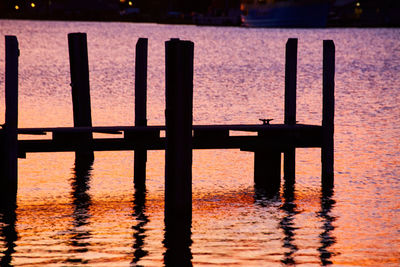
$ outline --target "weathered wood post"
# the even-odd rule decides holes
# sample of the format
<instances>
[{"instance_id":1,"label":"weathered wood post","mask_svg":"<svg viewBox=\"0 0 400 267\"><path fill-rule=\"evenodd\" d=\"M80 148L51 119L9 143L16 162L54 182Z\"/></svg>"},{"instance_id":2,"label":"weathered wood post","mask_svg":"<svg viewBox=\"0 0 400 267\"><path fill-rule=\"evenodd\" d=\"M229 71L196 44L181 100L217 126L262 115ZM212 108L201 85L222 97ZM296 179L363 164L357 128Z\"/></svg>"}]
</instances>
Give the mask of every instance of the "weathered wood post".
<instances>
[{"instance_id":1,"label":"weathered wood post","mask_svg":"<svg viewBox=\"0 0 400 267\"><path fill-rule=\"evenodd\" d=\"M334 80L335 72L335 46L333 40L323 40L323 99L322 122L322 129L323 133L322 140L321 156L322 166L322 183L323 187L332 187L334 184L334 115L335 103L334 90L335 84Z\"/></svg>"},{"instance_id":2,"label":"weathered wood post","mask_svg":"<svg viewBox=\"0 0 400 267\"><path fill-rule=\"evenodd\" d=\"M11 202L15 202L18 184L18 159L17 157L18 149L17 145L18 141L17 128L18 130L18 60L19 54L18 41L15 36L5 36L5 105L5 123L3 128L1 141L2 151L1 163L2 167L0 180L1 182L1 200L2 204L10 204Z\"/></svg>"},{"instance_id":3,"label":"weathered wood post","mask_svg":"<svg viewBox=\"0 0 400 267\"><path fill-rule=\"evenodd\" d=\"M147 66L148 44L148 38L139 38L139 39L136 45L135 68L135 126L147 126L147 111L146 107L147 97ZM136 148L134 154L134 184L136 188L144 188L145 186L146 173L147 151L143 148Z\"/></svg>"},{"instance_id":4,"label":"weathered wood post","mask_svg":"<svg viewBox=\"0 0 400 267\"><path fill-rule=\"evenodd\" d=\"M87 39L86 33L70 33L68 36L69 51L70 67L72 94L73 109L74 127L92 127L90 95L89 74ZM76 151L76 157L94 158L93 151L89 148L93 138L91 131L90 133L81 133L75 136L75 141L79 144Z\"/></svg>"},{"instance_id":5,"label":"weathered wood post","mask_svg":"<svg viewBox=\"0 0 400 267\"><path fill-rule=\"evenodd\" d=\"M284 123L288 125L296 125L296 90L297 68L297 50L298 42L297 38L289 38L286 44L285 69L285 112ZM284 152L284 177L286 182L294 183L295 179L295 147L288 147Z\"/></svg>"},{"instance_id":6,"label":"weathered wood post","mask_svg":"<svg viewBox=\"0 0 400 267\"><path fill-rule=\"evenodd\" d=\"M281 169L281 152L278 150L273 148L261 149L262 148L254 150L254 182L256 187L265 189L269 193L277 193L280 187ZM257 135L262 136L262 132Z\"/></svg>"},{"instance_id":7,"label":"weathered wood post","mask_svg":"<svg viewBox=\"0 0 400 267\"><path fill-rule=\"evenodd\" d=\"M165 42L166 54L166 108L165 112L166 120L166 139L165 162L165 224L169 232L175 232L174 228L190 227L192 214L192 140L193 100L193 69L194 43L190 41L182 41L178 39L172 39Z\"/></svg>"}]
</instances>

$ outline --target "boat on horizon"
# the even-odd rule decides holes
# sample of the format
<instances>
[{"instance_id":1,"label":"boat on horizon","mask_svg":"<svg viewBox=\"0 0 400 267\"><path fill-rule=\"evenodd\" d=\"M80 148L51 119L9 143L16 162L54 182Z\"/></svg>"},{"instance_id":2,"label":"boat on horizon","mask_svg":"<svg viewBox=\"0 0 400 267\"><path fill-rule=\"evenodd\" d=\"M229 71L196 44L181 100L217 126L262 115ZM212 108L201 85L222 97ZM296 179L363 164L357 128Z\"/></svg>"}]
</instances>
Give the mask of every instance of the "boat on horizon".
<instances>
[{"instance_id":1,"label":"boat on horizon","mask_svg":"<svg viewBox=\"0 0 400 267\"><path fill-rule=\"evenodd\" d=\"M322 0L318 1L314 0L244 0L241 4L241 14L242 26L249 27L288 27L311 28L321 28L326 27L328 19L330 5L330 1L326 0Z\"/></svg>"}]
</instances>

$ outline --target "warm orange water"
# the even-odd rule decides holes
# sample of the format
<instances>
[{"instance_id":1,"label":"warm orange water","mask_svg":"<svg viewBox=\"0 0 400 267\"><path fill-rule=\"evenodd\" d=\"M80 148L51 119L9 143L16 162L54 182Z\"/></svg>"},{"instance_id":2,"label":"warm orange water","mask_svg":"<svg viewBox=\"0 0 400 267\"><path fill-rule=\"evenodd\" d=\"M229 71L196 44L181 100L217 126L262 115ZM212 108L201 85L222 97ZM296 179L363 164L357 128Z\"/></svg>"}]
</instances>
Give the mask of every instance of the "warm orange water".
<instances>
[{"instance_id":1,"label":"warm orange water","mask_svg":"<svg viewBox=\"0 0 400 267\"><path fill-rule=\"evenodd\" d=\"M400 107L400 29L357 29L295 30L227 28L118 23L11 21L0 23L0 35L16 35L20 43L20 127L51 126L72 126L72 117L67 40L67 33L80 31L88 34L93 124L100 126L134 124L134 46L139 37L149 37L148 121L152 125L164 124L164 41L174 37L195 41L194 123L258 123L259 118L274 118L277 123L283 122L284 45L288 37L299 37L298 88L298 120L302 123L321 124L321 93L322 39L333 39L336 45L335 189L332 195L322 196L320 186L320 149L297 149L296 182L294 193L282 188L280 196L271 199L255 194L253 186L253 154L234 150L219 151L213 150L195 151L193 157L193 216L190 252L194 266L272 266L290 264L313 266L329 264L340 266L396 266L400 264L399 209ZM19 159L19 181L18 204L13 221L12 215L0 216L0 257L3 262L18 266L162 266L164 262L164 152L149 152L147 169L148 175L145 203L140 203L133 187L133 152L98 152L89 175L82 184L76 184L73 153L29 154L27 159ZM4 102L4 75L0 75L1 101ZM4 56L0 56L0 71L4 71ZM4 117L4 107L2 103L0 117ZM4 52L4 42L0 42L0 50Z\"/></svg>"}]
</instances>

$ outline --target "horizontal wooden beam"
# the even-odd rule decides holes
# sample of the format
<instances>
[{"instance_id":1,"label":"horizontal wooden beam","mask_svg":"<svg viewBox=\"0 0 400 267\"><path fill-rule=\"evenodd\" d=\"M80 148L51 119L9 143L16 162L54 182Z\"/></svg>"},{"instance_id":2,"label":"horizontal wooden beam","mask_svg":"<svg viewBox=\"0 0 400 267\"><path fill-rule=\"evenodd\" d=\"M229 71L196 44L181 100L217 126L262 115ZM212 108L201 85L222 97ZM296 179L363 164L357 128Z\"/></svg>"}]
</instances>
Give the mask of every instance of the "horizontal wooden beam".
<instances>
[{"instance_id":1,"label":"horizontal wooden beam","mask_svg":"<svg viewBox=\"0 0 400 267\"><path fill-rule=\"evenodd\" d=\"M261 136L230 136L223 138L210 136L204 137L193 137L193 149L240 149L246 151L253 151L257 148L272 148L283 151L289 146L302 147L321 147L322 142L321 133L321 129L304 132L299 131L288 134L296 136L288 142L287 136L283 133L272 138ZM147 136L142 138L94 138L92 142L86 145L94 151L115 151L134 150L138 148L149 150L165 150L165 137ZM25 153L40 152L61 152L74 151L80 146L79 142L75 142L67 136L73 137L73 134L57 133L54 139L40 140L18 140L19 157L24 157Z\"/></svg>"},{"instance_id":2,"label":"horizontal wooden beam","mask_svg":"<svg viewBox=\"0 0 400 267\"><path fill-rule=\"evenodd\" d=\"M114 133L119 134L126 131L132 132L141 132L146 133L165 130L165 126L96 126L92 127L54 127L32 128L20 128L17 130L18 134L34 135L39 134L59 132L68 133L76 132L77 133L87 132L100 133ZM264 132L301 130L315 130L321 128L321 126L317 125L294 124L296 125L277 124L263 125L259 124L234 124L230 125L193 125L193 131L208 131L212 132L233 131Z\"/></svg>"}]
</instances>

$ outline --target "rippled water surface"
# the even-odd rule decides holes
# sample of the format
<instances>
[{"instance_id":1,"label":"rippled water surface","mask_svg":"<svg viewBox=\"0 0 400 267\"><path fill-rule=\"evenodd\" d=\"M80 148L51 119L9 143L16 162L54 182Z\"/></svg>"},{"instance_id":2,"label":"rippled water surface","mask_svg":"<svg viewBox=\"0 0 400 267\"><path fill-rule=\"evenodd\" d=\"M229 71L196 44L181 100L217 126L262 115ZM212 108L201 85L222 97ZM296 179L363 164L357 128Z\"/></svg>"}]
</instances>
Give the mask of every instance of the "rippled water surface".
<instances>
[{"instance_id":1,"label":"rippled water surface","mask_svg":"<svg viewBox=\"0 0 400 267\"><path fill-rule=\"evenodd\" d=\"M259 123L258 118L273 118L276 123L283 123L284 73L284 49L287 38L299 37L297 118L300 123L321 124L321 105L322 39L333 39L336 46L335 186L333 192L322 193L320 185L320 149L297 149L295 189L282 187L280 195L272 198L255 191L253 185L253 153L234 150L211 150L193 151L193 219L189 244L182 251L194 266L271 266L282 265L399 266L400 250L399 192L400 188L400 29L325 29L317 30L295 29L251 29L117 23L15 21L4 21L0 22L0 35L17 35L20 45L19 127L73 126L67 39L68 32L87 32L88 40L93 124L98 126L115 125L134 125L134 48L138 37L149 37L148 120L149 125L164 125L164 41L174 37L191 40L195 43L194 124ZM96 152L93 165L76 162L73 153L28 154L26 159L19 159L19 183L17 209L0 216L0 256L2 263L18 266L157 266L168 265L164 228L164 152L150 151L148 157L147 192L135 192L133 185L133 152ZM4 40L0 45L0 92L1 104L0 117L4 118Z\"/></svg>"}]
</instances>

